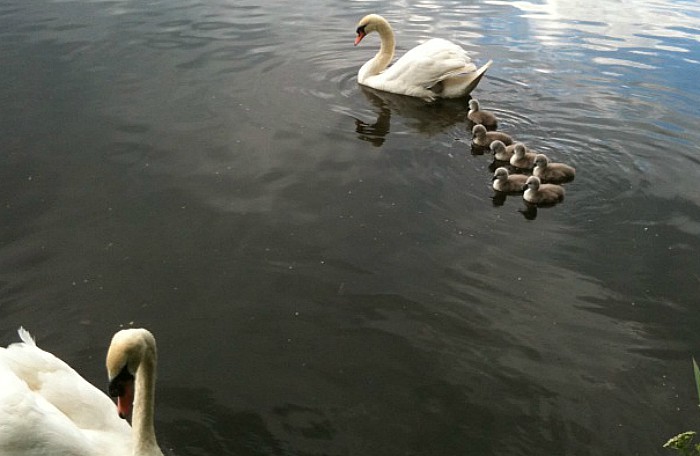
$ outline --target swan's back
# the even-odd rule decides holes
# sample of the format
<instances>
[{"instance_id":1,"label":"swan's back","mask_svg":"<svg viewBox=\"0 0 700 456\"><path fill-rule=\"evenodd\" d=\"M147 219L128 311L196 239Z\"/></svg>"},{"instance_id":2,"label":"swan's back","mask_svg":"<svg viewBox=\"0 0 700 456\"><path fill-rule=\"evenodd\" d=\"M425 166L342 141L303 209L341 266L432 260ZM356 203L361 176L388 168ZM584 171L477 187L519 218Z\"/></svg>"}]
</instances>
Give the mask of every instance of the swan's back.
<instances>
[{"instance_id":1,"label":"swan's back","mask_svg":"<svg viewBox=\"0 0 700 456\"><path fill-rule=\"evenodd\" d=\"M411 49L402 56L392 65L382 73L380 78L390 91L396 91L401 90L411 95L426 96L436 95L428 90L438 83L461 74L476 72L477 68L471 61L465 50L452 42L439 38L433 38Z\"/></svg>"},{"instance_id":2,"label":"swan's back","mask_svg":"<svg viewBox=\"0 0 700 456\"><path fill-rule=\"evenodd\" d=\"M53 355L37 347L28 332L20 329L19 334L23 341L0 349L0 441L0 455L5 456L37 456L41 455L64 456L114 456L131 454L131 429L125 421L118 418L114 404L107 396L84 379L66 363Z\"/></svg>"},{"instance_id":3,"label":"swan's back","mask_svg":"<svg viewBox=\"0 0 700 456\"><path fill-rule=\"evenodd\" d=\"M477 68L472 62L466 51L460 46L447 40L440 38L432 38L416 46L408 51L401 57L397 61L393 66L399 65L397 70L406 70L401 66L406 64L419 65L424 65L426 74L424 78L424 82L430 82L430 79L439 75L444 78L465 72L474 72Z\"/></svg>"}]
</instances>

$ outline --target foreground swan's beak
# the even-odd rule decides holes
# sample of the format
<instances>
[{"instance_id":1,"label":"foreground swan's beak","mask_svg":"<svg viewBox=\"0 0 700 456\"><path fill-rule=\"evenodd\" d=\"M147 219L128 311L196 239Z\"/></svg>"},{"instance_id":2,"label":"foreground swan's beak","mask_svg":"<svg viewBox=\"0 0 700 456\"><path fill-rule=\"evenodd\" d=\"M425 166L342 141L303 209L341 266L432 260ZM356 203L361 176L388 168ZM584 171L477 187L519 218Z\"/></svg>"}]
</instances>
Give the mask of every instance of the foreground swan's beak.
<instances>
[{"instance_id":1,"label":"foreground swan's beak","mask_svg":"<svg viewBox=\"0 0 700 456\"><path fill-rule=\"evenodd\" d=\"M366 34L362 32L358 32L358 34L356 38L355 37L354 45L357 46L366 35Z\"/></svg>"},{"instance_id":2,"label":"foreground swan's beak","mask_svg":"<svg viewBox=\"0 0 700 456\"><path fill-rule=\"evenodd\" d=\"M111 380L108 388L110 397L117 397L117 410L120 417L126 419L131 412L134 398L134 377L128 370L127 366L124 366L121 372Z\"/></svg>"},{"instance_id":3,"label":"foreground swan's beak","mask_svg":"<svg viewBox=\"0 0 700 456\"><path fill-rule=\"evenodd\" d=\"M130 415L133 404L134 396L134 385L133 380L128 382L124 386L124 394L117 397L117 410L120 418L125 419Z\"/></svg>"}]
</instances>

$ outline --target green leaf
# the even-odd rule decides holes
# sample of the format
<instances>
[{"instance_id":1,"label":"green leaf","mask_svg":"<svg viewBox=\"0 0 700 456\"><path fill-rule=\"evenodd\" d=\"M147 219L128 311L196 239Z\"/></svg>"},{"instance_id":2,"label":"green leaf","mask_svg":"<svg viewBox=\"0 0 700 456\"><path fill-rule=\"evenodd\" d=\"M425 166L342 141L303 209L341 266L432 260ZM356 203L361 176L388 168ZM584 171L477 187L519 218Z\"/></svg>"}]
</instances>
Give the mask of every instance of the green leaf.
<instances>
[{"instance_id":1,"label":"green leaf","mask_svg":"<svg viewBox=\"0 0 700 456\"><path fill-rule=\"evenodd\" d=\"M700 369L699 367L693 356L692 360L695 382L698 394L699 405L700 407Z\"/></svg>"},{"instance_id":2,"label":"green leaf","mask_svg":"<svg viewBox=\"0 0 700 456\"><path fill-rule=\"evenodd\" d=\"M677 435L668 440L662 447L678 450L686 455L691 444L696 432L692 431L688 431Z\"/></svg>"}]
</instances>

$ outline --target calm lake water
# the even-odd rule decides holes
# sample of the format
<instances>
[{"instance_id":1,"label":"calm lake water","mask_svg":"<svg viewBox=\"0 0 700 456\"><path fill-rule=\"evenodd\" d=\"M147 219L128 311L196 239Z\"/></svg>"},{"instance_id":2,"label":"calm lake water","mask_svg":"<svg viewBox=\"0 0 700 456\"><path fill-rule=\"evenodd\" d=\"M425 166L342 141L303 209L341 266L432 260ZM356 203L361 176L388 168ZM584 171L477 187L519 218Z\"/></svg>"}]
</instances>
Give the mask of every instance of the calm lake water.
<instances>
[{"instance_id":1,"label":"calm lake water","mask_svg":"<svg viewBox=\"0 0 700 456\"><path fill-rule=\"evenodd\" d=\"M33 332L41 346L59 355L97 386L107 385L103 361L110 335L122 326L146 326L158 337L160 357L156 426L161 445L175 455L667 455L661 445L675 433L700 427L690 359L700 355L700 190L700 83L700 7L695 1L613 0L354 2L177 0L103 1L0 0L0 345L14 342L19 324ZM495 61L473 96L500 116L502 130L578 170L562 205L527 212L520 196L493 201L489 156L470 153L466 99L432 104L362 89L356 82L357 69L378 50L376 34L353 47L355 23L369 11L384 14L395 28L399 54L432 35L460 42L478 62Z\"/></svg>"}]
</instances>

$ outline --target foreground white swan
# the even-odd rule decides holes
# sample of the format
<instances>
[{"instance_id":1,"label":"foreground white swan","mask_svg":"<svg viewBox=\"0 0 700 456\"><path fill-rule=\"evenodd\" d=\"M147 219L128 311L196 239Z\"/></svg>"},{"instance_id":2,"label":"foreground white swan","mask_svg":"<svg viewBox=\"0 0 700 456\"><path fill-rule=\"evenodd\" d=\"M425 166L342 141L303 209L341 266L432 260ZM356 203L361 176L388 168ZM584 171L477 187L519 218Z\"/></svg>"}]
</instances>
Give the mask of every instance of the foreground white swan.
<instances>
[{"instance_id":1,"label":"foreground white swan","mask_svg":"<svg viewBox=\"0 0 700 456\"><path fill-rule=\"evenodd\" d=\"M471 61L465 50L459 46L446 40L437 38L431 39L411 49L391 66L387 68L393 58L395 49L395 40L393 31L387 20L376 14L370 14L361 19L357 26L355 46L368 34L375 31L380 35L381 45L378 54L361 67L358 73L358 83L380 90L432 100L436 98L455 98L465 96L474 89L492 62L491 60L478 69Z\"/></svg>"},{"instance_id":2,"label":"foreground white swan","mask_svg":"<svg viewBox=\"0 0 700 456\"><path fill-rule=\"evenodd\" d=\"M111 399L84 379L66 363L49 353L38 348L28 332L21 327L18 332L22 341L0 349L0 456L163 456L156 442L153 423L156 357L156 348L154 336L146 329L128 329L117 332L114 336L107 355L107 368L110 381L110 393L118 397L117 411ZM118 415L127 416L133 401L133 428Z\"/></svg>"}]
</instances>

